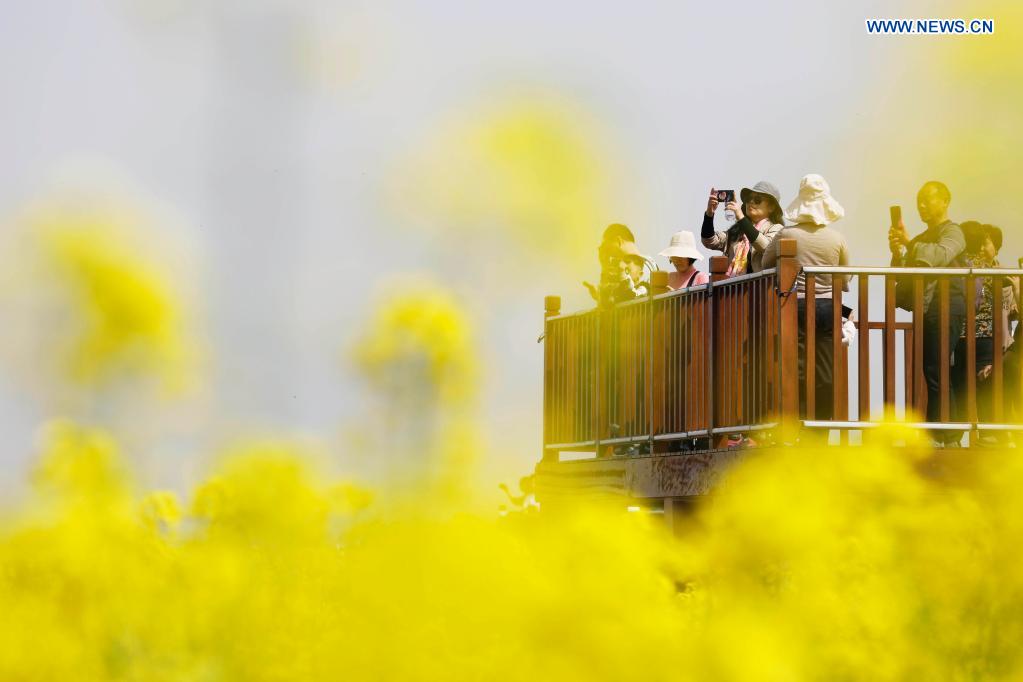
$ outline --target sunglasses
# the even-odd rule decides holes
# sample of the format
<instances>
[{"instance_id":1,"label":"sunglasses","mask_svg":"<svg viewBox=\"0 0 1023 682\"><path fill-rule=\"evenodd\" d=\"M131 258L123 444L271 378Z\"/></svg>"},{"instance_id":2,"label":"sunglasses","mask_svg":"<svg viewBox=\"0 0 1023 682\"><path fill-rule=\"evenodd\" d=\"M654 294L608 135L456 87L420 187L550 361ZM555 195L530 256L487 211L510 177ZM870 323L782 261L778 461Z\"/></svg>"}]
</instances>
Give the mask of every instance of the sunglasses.
<instances>
[{"instance_id":1,"label":"sunglasses","mask_svg":"<svg viewBox=\"0 0 1023 682\"><path fill-rule=\"evenodd\" d=\"M766 195L752 194L747 202L752 205L758 205L764 203L768 203L769 198Z\"/></svg>"}]
</instances>

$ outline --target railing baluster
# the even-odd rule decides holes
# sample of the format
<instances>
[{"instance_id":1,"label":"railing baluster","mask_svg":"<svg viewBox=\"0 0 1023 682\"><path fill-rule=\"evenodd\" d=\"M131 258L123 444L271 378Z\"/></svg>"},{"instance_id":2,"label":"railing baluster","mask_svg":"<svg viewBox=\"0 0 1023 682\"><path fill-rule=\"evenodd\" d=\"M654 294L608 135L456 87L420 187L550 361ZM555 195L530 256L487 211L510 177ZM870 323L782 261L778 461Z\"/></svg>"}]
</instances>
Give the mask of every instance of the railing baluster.
<instances>
[{"instance_id":1,"label":"railing baluster","mask_svg":"<svg viewBox=\"0 0 1023 682\"><path fill-rule=\"evenodd\" d=\"M863 421L871 421L870 398L870 352L869 307L869 276L861 274L857 276L858 282L859 335L857 347L858 351L858 420Z\"/></svg>"},{"instance_id":2,"label":"railing baluster","mask_svg":"<svg viewBox=\"0 0 1023 682\"><path fill-rule=\"evenodd\" d=\"M804 338L805 354L804 362L805 374L805 419L810 420L816 419L816 359L815 355L816 341L816 276L811 274L805 274L805 334Z\"/></svg>"},{"instance_id":3,"label":"railing baluster","mask_svg":"<svg viewBox=\"0 0 1023 682\"><path fill-rule=\"evenodd\" d=\"M914 401L914 368L913 357L915 344L913 330L913 323L911 322L903 330L903 346L904 366L903 375L904 397L904 418L908 419L913 409Z\"/></svg>"},{"instance_id":4,"label":"railing baluster","mask_svg":"<svg viewBox=\"0 0 1023 682\"><path fill-rule=\"evenodd\" d=\"M917 275L913 279L914 289L913 322L913 406L918 415L922 418L925 413L925 406L927 399L927 392L924 378L923 367L924 321L924 281L922 275Z\"/></svg>"}]
</instances>

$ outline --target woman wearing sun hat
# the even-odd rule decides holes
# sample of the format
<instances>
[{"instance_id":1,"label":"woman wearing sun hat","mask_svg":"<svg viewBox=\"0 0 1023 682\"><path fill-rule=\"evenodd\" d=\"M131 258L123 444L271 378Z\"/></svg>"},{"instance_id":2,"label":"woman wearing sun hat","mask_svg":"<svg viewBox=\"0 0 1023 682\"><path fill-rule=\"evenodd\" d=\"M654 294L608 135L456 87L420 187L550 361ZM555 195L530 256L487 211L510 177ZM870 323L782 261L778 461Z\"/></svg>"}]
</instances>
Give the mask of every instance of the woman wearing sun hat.
<instances>
[{"instance_id":1,"label":"woman wearing sun hat","mask_svg":"<svg viewBox=\"0 0 1023 682\"><path fill-rule=\"evenodd\" d=\"M780 239L795 239L797 244L796 261L800 267L796 283L799 317L799 364L801 406L805 405L805 277L802 266L843 266L848 264L848 247L844 235L830 225L844 216L844 208L831 196L829 184L819 174L808 174L801 179L798 197L786 208L785 217L795 224L779 231L773 245L764 256L763 267L768 269L776 264ZM831 276L817 275L815 281L816 326L815 337L815 419L832 419L833 340L832 317L833 309ZM848 290L848 280L843 285L844 290Z\"/></svg>"},{"instance_id":2,"label":"woman wearing sun hat","mask_svg":"<svg viewBox=\"0 0 1023 682\"><path fill-rule=\"evenodd\" d=\"M687 231L679 231L672 235L669 247L659 253L661 257L666 257L675 268L675 272L670 272L668 276L668 287L673 290L697 285L706 284L709 280L707 273L698 271L695 266L696 261L704 258L697 249L694 233Z\"/></svg>"},{"instance_id":3,"label":"woman wearing sun hat","mask_svg":"<svg viewBox=\"0 0 1023 682\"><path fill-rule=\"evenodd\" d=\"M703 220L701 235L703 246L709 249L723 252L729 263L726 272L727 277L760 271L762 256L772 243L783 222L780 193L776 186L766 181L760 181L751 188L743 188L740 192L741 205L733 200L727 204L727 209L735 214L737 220L727 231L715 231L713 222L714 214L718 205L717 192L712 188Z\"/></svg>"}]
</instances>

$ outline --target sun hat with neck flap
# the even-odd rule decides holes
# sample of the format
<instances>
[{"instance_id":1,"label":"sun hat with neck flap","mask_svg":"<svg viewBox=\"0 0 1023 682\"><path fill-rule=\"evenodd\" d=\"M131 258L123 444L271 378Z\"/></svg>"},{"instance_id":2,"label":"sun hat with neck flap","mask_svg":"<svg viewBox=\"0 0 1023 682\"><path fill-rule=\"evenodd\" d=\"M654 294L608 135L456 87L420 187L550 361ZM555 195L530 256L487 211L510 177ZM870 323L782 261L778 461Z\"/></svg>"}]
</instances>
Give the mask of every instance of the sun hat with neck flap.
<instances>
[{"instance_id":1,"label":"sun hat with neck flap","mask_svg":"<svg viewBox=\"0 0 1023 682\"><path fill-rule=\"evenodd\" d=\"M842 218L845 213L843 208L831 195L829 186L825 179L819 174L807 174L801 179L798 196L790 203L785 212L785 218L794 223L812 223L819 226L825 226Z\"/></svg>"}]
</instances>

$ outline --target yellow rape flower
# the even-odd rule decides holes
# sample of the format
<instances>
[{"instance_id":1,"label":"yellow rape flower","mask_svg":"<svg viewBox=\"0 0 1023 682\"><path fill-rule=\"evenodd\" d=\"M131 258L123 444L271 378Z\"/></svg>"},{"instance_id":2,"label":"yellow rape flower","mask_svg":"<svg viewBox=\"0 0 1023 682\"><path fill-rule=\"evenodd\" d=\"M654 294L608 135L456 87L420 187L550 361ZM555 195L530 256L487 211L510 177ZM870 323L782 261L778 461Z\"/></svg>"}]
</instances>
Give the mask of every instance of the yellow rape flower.
<instances>
[{"instance_id":1,"label":"yellow rape flower","mask_svg":"<svg viewBox=\"0 0 1023 682\"><path fill-rule=\"evenodd\" d=\"M575 264L592 262L595 232L607 223L609 197L615 193L617 165L592 114L576 104L549 96L528 95L505 98L456 117L435 131L398 174L389 204L398 208L406 222L418 226L424 223L457 240L492 239L503 251L513 246Z\"/></svg>"},{"instance_id":2,"label":"yellow rape flower","mask_svg":"<svg viewBox=\"0 0 1023 682\"><path fill-rule=\"evenodd\" d=\"M19 365L30 355L33 368L32 384L48 381L56 385L50 389L59 395L63 386L84 394L94 394L125 381L150 383L165 395L176 395L195 384L197 348L193 338L184 295L165 265L166 255L153 252L152 240L146 241L144 219L126 208L97 204L73 205L55 202L34 208L26 217L20 239L11 245L9 273L2 299L18 313L19 333L7 341L21 346L8 349Z\"/></svg>"},{"instance_id":3,"label":"yellow rape flower","mask_svg":"<svg viewBox=\"0 0 1023 682\"><path fill-rule=\"evenodd\" d=\"M364 331L356 343L353 354L357 368L373 387L391 396L398 393L427 405L439 400L441 404L450 407L464 404L475 395L477 367L472 329L468 317L451 292L428 280L413 280L389 294L377 305Z\"/></svg>"}]
</instances>

